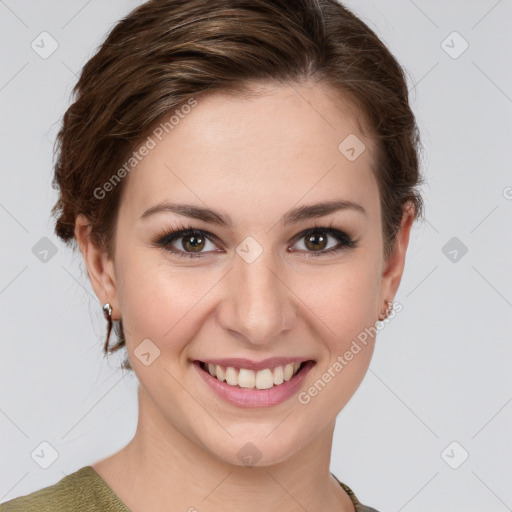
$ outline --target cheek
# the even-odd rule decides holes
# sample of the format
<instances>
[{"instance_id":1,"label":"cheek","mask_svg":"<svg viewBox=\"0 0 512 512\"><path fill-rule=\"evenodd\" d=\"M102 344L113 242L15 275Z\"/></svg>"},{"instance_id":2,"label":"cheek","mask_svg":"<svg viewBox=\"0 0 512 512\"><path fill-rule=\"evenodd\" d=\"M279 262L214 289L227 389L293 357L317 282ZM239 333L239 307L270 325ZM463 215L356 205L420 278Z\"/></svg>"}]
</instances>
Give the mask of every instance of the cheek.
<instances>
[{"instance_id":1,"label":"cheek","mask_svg":"<svg viewBox=\"0 0 512 512\"><path fill-rule=\"evenodd\" d=\"M338 267L337 272L317 282L323 282L323 286L315 294L303 295L308 297L305 301L311 308L313 314L309 313L320 334L325 356L317 368L314 382L299 398L300 403L307 404L313 417L322 418L326 410L340 411L350 399L362 381L368 369L374 349L374 339L371 327L375 326L375 307L378 290L378 280L375 273L360 259L358 264L348 265L344 268Z\"/></svg>"},{"instance_id":2,"label":"cheek","mask_svg":"<svg viewBox=\"0 0 512 512\"><path fill-rule=\"evenodd\" d=\"M359 251L357 255L352 256L335 268L327 268L314 279L302 284L300 294L313 313L309 314L312 322L318 327L326 353L326 357L318 371L330 384L323 398L337 408L345 404L363 379L371 360L374 344L375 311L379 293L379 268L378 251Z\"/></svg>"},{"instance_id":3,"label":"cheek","mask_svg":"<svg viewBox=\"0 0 512 512\"><path fill-rule=\"evenodd\" d=\"M334 344L343 343L350 336L356 336L360 330L375 322L375 307L378 301L379 287L378 263L371 255L365 254L361 251L340 264L334 265L311 274L307 278L303 275L296 282L296 289L300 289L300 295L315 314L325 325L327 329L321 332L329 333Z\"/></svg>"},{"instance_id":4,"label":"cheek","mask_svg":"<svg viewBox=\"0 0 512 512\"><path fill-rule=\"evenodd\" d=\"M119 262L123 279L119 292L127 341L132 352L143 339L150 339L160 348L163 356L179 351L194 334L197 327L197 320L194 313L201 301L215 282L213 278L193 270L174 267L167 261L164 254L155 256L144 251L133 251L131 256Z\"/></svg>"},{"instance_id":5,"label":"cheek","mask_svg":"<svg viewBox=\"0 0 512 512\"><path fill-rule=\"evenodd\" d=\"M122 278L119 293L127 342L131 353L143 339L150 339L160 348L162 359L175 359L201 326L202 318L214 309L216 292L223 273L211 268L188 268L171 263L164 252L133 250L123 252L118 264ZM307 322L330 354L330 360L347 351L352 341L367 327L374 324L375 306L378 293L378 262L373 255L376 251L361 250L348 256L346 260L330 265L290 272L288 282L294 292L290 296L289 301L298 301L294 294L300 298L297 312L299 323ZM357 359L363 365L363 356Z\"/></svg>"}]
</instances>

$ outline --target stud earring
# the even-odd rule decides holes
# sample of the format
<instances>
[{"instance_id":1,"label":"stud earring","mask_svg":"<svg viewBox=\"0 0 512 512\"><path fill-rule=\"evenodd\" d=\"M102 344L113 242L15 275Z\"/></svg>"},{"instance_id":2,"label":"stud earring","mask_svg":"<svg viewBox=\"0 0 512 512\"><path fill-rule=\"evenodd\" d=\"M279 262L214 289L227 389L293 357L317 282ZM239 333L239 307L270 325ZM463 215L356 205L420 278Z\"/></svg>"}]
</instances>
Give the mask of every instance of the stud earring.
<instances>
[{"instance_id":1,"label":"stud earring","mask_svg":"<svg viewBox=\"0 0 512 512\"><path fill-rule=\"evenodd\" d=\"M380 313L379 318L378 316L379 321L382 321L386 319L389 315L393 309L393 304L391 301L387 300L386 299L387 307L387 308Z\"/></svg>"},{"instance_id":2,"label":"stud earring","mask_svg":"<svg viewBox=\"0 0 512 512\"><path fill-rule=\"evenodd\" d=\"M107 321L111 321L112 309L111 304L108 302L102 306L102 307L104 314L105 317Z\"/></svg>"}]
</instances>

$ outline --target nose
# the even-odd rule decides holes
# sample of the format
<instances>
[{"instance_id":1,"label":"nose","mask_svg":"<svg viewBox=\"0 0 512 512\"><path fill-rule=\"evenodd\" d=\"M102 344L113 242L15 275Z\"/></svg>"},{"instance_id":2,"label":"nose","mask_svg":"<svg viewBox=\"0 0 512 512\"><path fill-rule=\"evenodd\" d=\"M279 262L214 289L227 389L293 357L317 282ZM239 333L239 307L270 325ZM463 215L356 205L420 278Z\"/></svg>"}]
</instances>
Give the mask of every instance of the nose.
<instances>
[{"instance_id":1,"label":"nose","mask_svg":"<svg viewBox=\"0 0 512 512\"><path fill-rule=\"evenodd\" d=\"M224 290L222 303L218 309L217 316L219 324L223 329L253 345L263 345L271 342L295 325L297 308L295 303L296 297L287 285L283 268L279 263L264 251L255 261L249 263L239 256L234 259L234 267L227 275L223 281Z\"/></svg>"}]
</instances>

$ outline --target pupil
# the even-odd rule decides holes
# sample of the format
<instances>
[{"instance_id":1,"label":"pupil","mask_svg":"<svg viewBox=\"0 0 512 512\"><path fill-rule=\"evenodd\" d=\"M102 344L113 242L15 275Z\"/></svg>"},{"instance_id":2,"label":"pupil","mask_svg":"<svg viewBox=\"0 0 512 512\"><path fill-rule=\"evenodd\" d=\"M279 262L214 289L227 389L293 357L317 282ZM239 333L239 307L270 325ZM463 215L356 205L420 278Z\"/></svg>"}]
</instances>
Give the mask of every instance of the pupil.
<instances>
[{"instance_id":1,"label":"pupil","mask_svg":"<svg viewBox=\"0 0 512 512\"><path fill-rule=\"evenodd\" d=\"M188 236L184 238L183 247L188 250L190 249L195 252L202 249L204 246L204 240L202 237L194 235L188 235ZM189 242L186 241L188 240Z\"/></svg>"},{"instance_id":2,"label":"pupil","mask_svg":"<svg viewBox=\"0 0 512 512\"><path fill-rule=\"evenodd\" d=\"M325 236L316 234L311 234L313 235L308 236L306 240L306 245L311 249L316 250L325 248L325 244L326 238ZM311 244L312 239L313 240L313 244ZM320 247L319 248L318 243L320 243Z\"/></svg>"}]
</instances>

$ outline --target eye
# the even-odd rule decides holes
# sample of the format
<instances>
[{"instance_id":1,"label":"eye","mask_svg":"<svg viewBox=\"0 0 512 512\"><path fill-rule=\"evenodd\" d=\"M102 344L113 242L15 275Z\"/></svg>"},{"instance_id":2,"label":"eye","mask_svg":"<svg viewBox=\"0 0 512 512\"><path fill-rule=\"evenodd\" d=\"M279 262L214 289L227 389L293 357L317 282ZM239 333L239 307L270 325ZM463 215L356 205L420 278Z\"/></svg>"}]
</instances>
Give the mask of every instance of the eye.
<instances>
[{"instance_id":1,"label":"eye","mask_svg":"<svg viewBox=\"0 0 512 512\"><path fill-rule=\"evenodd\" d=\"M174 231L160 233L154 242L157 247L163 248L180 257L191 258L206 257L207 253L223 251L212 242L218 238L209 232L189 226L179 226ZM300 233L294 238L295 244L299 241L302 246L299 250L293 249L288 251L305 253L305 257L315 257L331 255L356 246L356 242L346 233L330 226L326 227L316 226ZM329 238L339 242L334 244L329 244Z\"/></svg>"},{"instance_id":2,"label":"eye","mask_svg":"<svg viewBox=\"0 0 512 512\"><path fill-rule=\"evenodd\" d=\"M156 244L161 247L181 257L199 257L205 252L215 251L217 249L211 240L215 238L213 235L203 230L196 229L189 226L181 226L173 231L164 233L157 237ZM207 245L210 244L209 251ZM208 250L204 251L205 247Z\"/></svg>"},{"instance_id":3,"label":"eye","mask_svg":"<svg viewBox=\"0 0 512 512\"><path fill-rule=\"evenodd\" d=\"M316 226L305 231L299 234L296 238L300 243L299 244L301 251L305 251L305 257L315 257L336 254L342 250L355 247L357 243L347 234L331 226L327 227ZM336 240L339 243L329 244L329 238Z\"/></svg>"}]
</instances>

